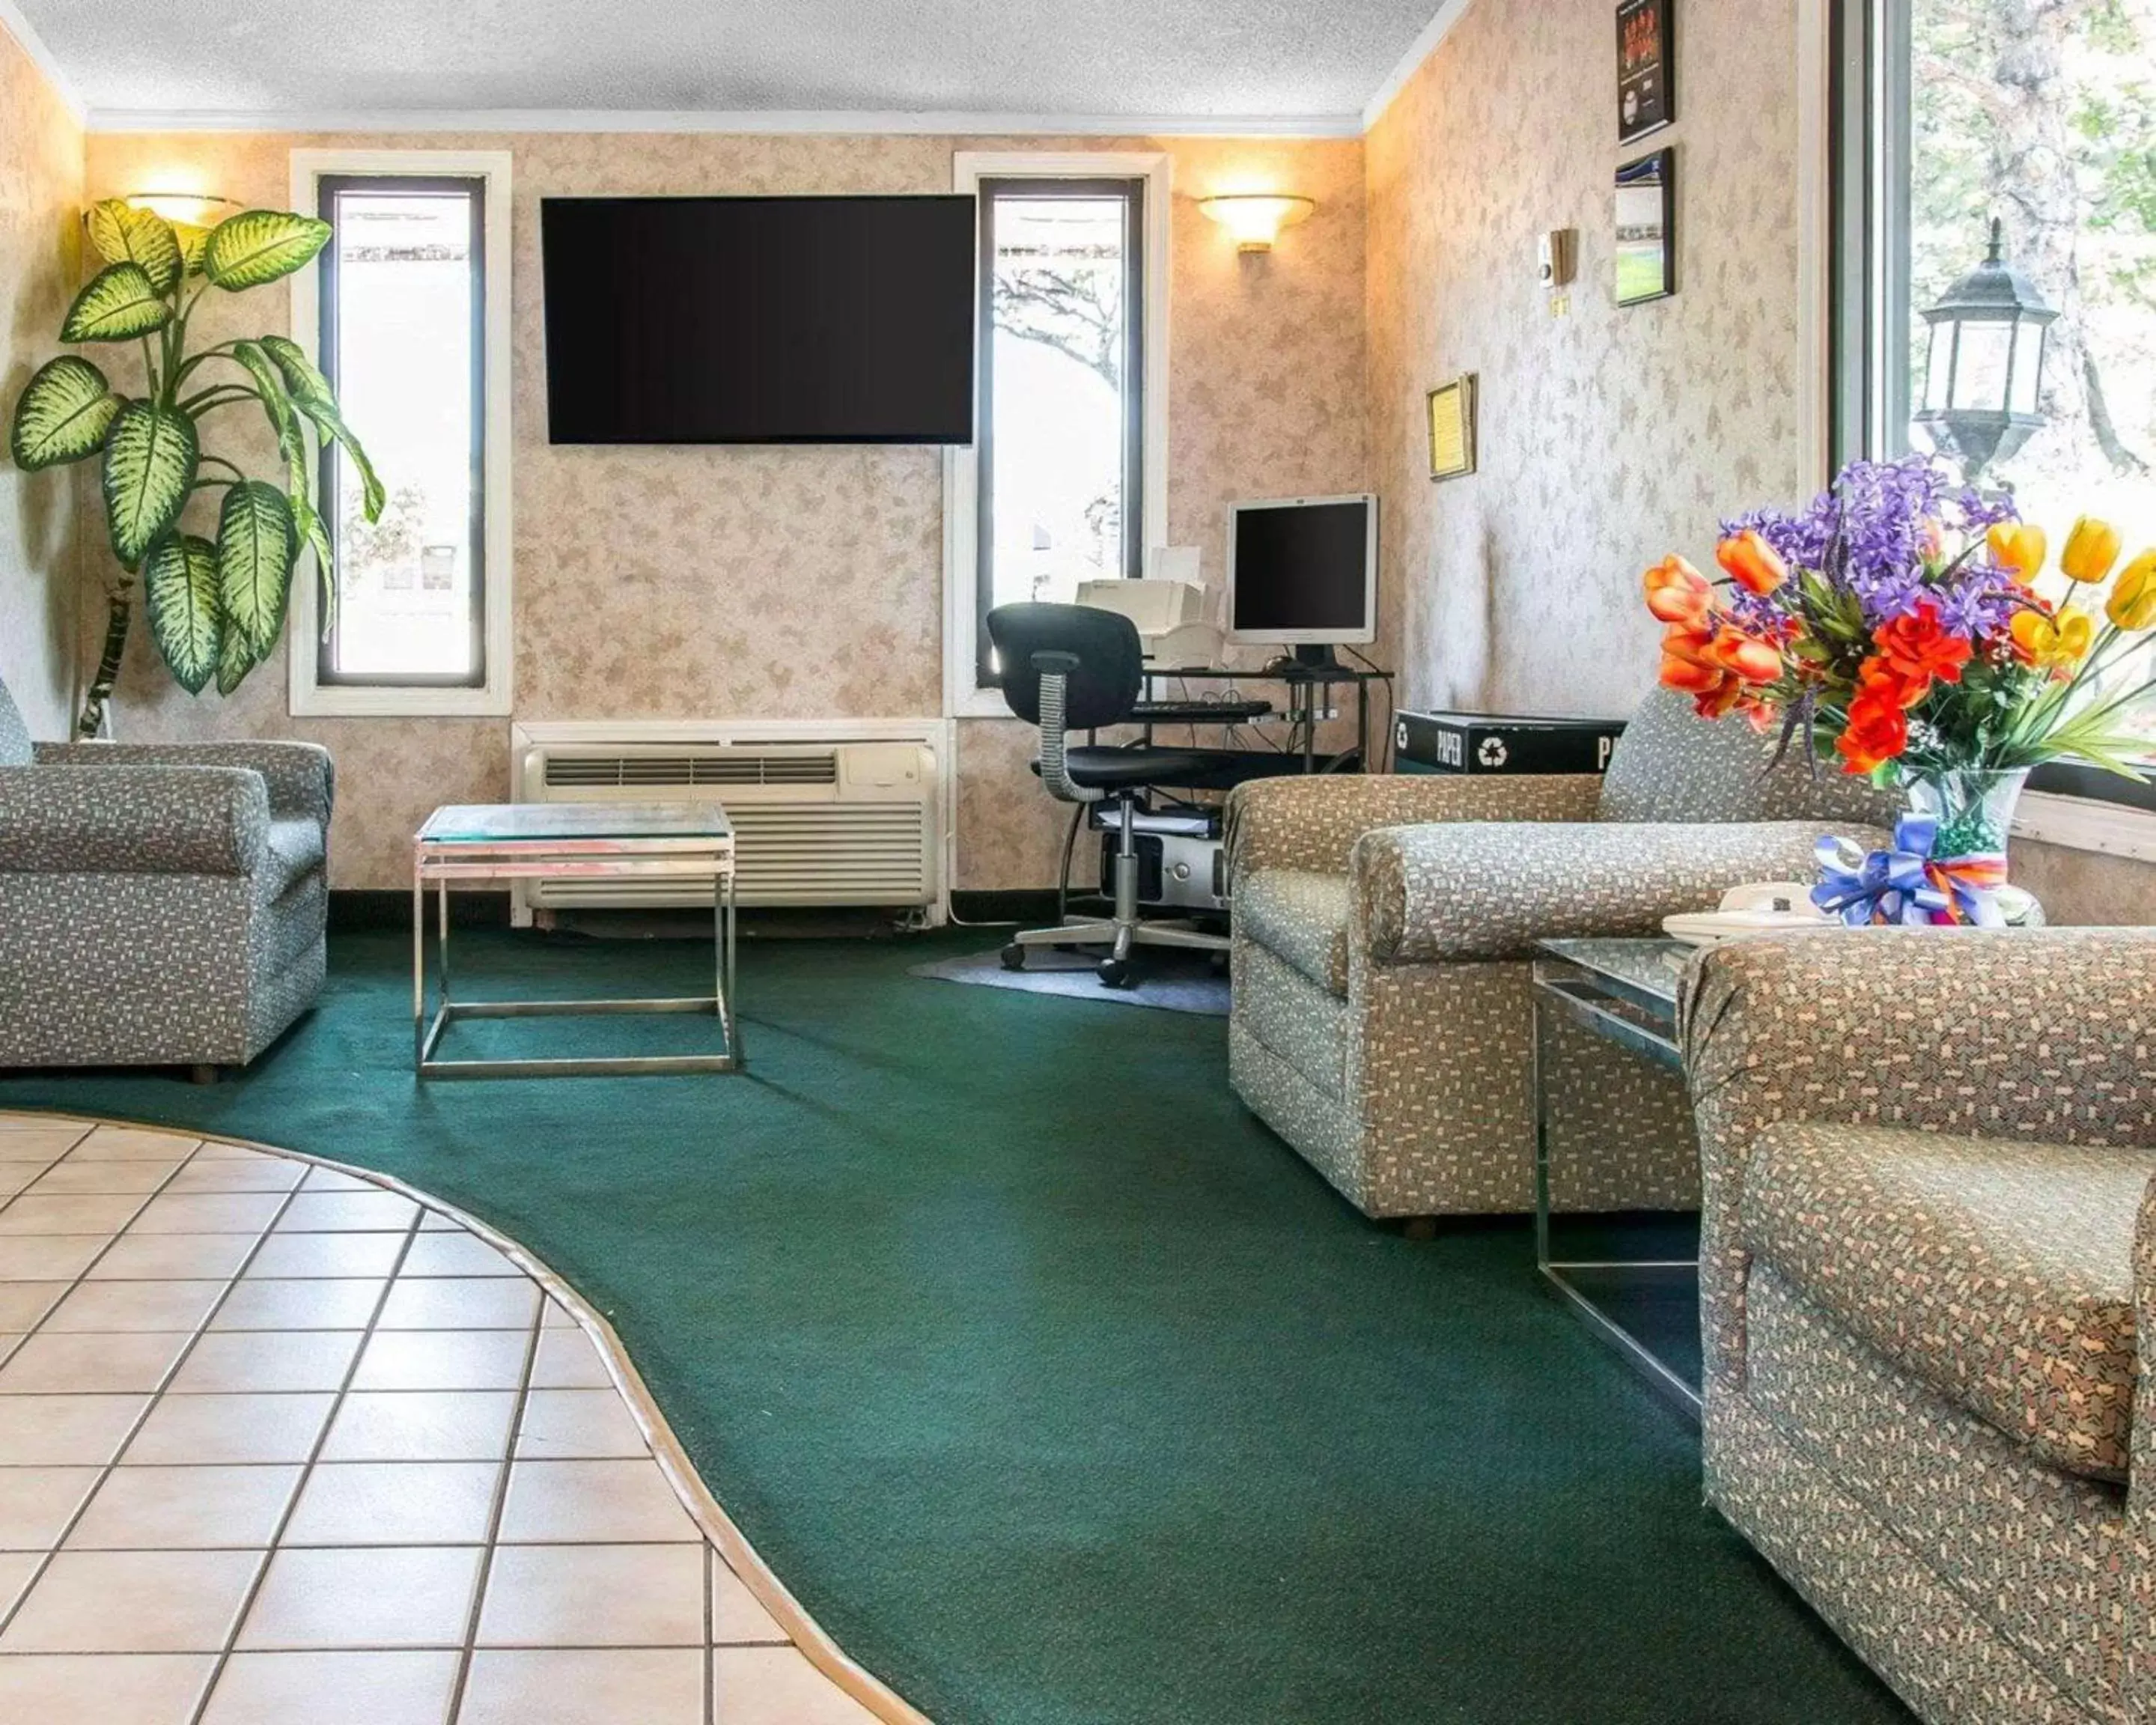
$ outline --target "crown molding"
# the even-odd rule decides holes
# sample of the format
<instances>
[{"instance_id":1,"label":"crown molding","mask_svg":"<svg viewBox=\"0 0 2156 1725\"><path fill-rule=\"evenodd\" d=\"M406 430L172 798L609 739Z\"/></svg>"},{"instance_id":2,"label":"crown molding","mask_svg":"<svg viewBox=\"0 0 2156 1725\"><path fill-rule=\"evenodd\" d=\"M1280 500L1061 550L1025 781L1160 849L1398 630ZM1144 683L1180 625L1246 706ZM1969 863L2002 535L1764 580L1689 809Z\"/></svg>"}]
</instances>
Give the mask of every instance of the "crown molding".
<instances>
[{"instance_id":1,"label":"crown molding","mask_svg":"<svg viewBox=\"0 0 2156 1725\"><path fill-rule=\"evenodd\" d=\"M88 129L89 110L54 55L13 0L0 0L0 28L10 35L42 73L77 126Z\"/></svg>"},{"instance_id":2,"label":"crown molding","mask_svg":"<svg viewBox=\"0 0 2156 1725\"><path fill-rule=\"evenodd\" d=\"M1363 124L1356 115L1306 116L1080 116L942 111L639 110L491 109L465 110L91 110L86 129L99 134L198 133L347 134L357 133L696 133L700 134L1016 136L1132 137L1205 136L1356 137ZM0 18L11 8L11 0L0 0Z\"/></svg>"},{"instance_id":3,"label":"crown molding","mask_svg":"<svg viewBox=\"0 0 2156 1725\"><path fill-rule=\"evenodd\" d=\"M1472 0L1444 0L1433 17L1366 105L1359 118L1359 131L1364 133L1373 127L1419 69L1438 48L1466 11Z\"/></svg>"}]
</instances>

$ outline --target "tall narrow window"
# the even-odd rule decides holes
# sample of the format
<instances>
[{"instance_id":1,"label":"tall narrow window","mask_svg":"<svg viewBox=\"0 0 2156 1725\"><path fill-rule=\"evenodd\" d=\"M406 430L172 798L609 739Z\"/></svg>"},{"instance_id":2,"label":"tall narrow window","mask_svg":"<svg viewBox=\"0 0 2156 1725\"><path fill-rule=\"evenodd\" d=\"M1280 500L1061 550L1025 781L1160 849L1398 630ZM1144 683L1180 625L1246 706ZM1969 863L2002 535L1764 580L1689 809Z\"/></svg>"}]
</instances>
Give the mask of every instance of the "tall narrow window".
<instances>
[{"instance_id":1,"label":"tall narrow window","mask_svg":"<svg viewBox=\"0 0 2156 1725\"><path fill-rule=\"evenodd\" d=\"M1049 177L1029 176L979 180L981 352L976 506L975 681L984 687L995 680L989 645L978 622L993 606L1026 600L1071 601L1082 582L1142 573L1146 542L1147 182L1142 177Z\"/></svg>"}]
</instances>

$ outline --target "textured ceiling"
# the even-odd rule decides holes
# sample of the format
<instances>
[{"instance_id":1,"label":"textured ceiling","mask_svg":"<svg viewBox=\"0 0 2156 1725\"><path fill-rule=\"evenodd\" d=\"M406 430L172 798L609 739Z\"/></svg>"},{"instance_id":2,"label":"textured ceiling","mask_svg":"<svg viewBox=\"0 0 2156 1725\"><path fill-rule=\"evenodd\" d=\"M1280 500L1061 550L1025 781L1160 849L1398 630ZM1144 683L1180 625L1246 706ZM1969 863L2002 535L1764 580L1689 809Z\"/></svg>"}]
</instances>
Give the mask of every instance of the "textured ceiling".
<instances>
[{"instance_id":1,"label":"textured ceiling","mask_svg":"<svg viewBox=\"0 0 2156 1725\"><path fill-rule=\"evenodd\" d=\"M1436 0L15 0L82 99L93 110L230 113L479 110L935 113L1275 120L1332 118L1358 114L1430 20Z\"/></svg>"}]
</instances>

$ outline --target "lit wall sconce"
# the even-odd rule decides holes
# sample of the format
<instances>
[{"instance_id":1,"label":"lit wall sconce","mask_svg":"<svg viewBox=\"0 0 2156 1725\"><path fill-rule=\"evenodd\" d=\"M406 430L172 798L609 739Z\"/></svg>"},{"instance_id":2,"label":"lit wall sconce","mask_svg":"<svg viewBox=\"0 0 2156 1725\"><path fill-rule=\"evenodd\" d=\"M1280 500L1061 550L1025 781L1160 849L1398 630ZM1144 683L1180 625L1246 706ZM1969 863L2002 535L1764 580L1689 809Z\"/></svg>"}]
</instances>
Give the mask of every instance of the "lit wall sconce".
<instances>
[{"instance_id":1,"label":"lit wall sconce","mask_svg":"<svg viewBox=\"0 0 2156 1725\"><path fill-rule=\"evenodd\" d=\"M1219 195L1200 199L1199 207L1205 215L1226 228L1235 240L1240 253L1264 253L1270 250L1282 228L1306 219L1316 209L1313 199L1292 194L1247 193Z\"/></svg>"},{"instance_id":2,"label":"lit wall sconce","mask_svg":"<svg viewBox=\"0 0 2156 1725\"><path fill-rule=\"evenodd\" d=\"M217 195L174 192L134 192L125 194L122 201L133 209L150 211L177 226L205 228L211 227L244 208L236 201Z\"/></svg>"}]
</instances>

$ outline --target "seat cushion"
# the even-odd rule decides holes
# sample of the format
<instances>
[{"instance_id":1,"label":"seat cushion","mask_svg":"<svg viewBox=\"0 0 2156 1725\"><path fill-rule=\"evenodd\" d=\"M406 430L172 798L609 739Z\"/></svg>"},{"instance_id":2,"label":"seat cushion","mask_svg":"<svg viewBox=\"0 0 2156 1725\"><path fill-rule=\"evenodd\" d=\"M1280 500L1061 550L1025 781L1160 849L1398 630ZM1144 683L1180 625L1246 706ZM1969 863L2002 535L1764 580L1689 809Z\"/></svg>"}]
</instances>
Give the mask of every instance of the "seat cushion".
<instances>
[{"instance_id":1,"label":"seat cushion","mask_svg":"<svg viewBox=\"0 0 2156 1725\"><path fill-rule=\"evenodd\" d=\"M2051 1465L2083 1476L2115 1481L2125 1477L2135 1364L2132 1260L2137 1216L2156 1162L2148 1152L1953 1137L1893 1129L1785 1123L1762 1136L1747 1173L1742 1208L1748 1249L1861 1341Z\"/></svg>"},{"instance_id":2,"label":"seat cushion","mask_svg":"<svg viewBox=\"0 0 2156 1725\"><path fill-rule=\"evenodd\" d=\"M1072 781L1083 787L1108 789L1158 784L1181 788L1219 788L1232 784L1243 757L1228 752L1196 748L1075 747L1065 749L1066 768ZM1032 768L1037 775L1040 767L1037 759Z\"/></svg>"},{"instance_id":3,"label":"seat cushion","mask_svg":"<svg viewBox=\"0 0 2156 1725\"><path fill-rule=\"evenodd\" d=\"M1242 932L1335 996L1344 999L1348 993L1349 890L1346 875L1288 870L1260 870L1247 875L1237 885L1233 911Z\"/></svg>"}]
</instances>

